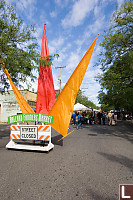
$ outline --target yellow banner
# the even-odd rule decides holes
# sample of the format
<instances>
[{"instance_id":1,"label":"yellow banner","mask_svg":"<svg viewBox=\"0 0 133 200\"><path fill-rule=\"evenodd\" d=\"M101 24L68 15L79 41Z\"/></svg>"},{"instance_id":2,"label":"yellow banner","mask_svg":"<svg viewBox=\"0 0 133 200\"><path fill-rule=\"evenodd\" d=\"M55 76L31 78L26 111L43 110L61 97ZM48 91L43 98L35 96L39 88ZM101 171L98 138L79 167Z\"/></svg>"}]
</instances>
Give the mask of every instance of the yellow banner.
<instances>
[{"instance_id":1,"label":"yellow banner","mask_svg":"<svg viewBox=\"0 0 133 200\"><path fill-rule=\"evenodd\" d=\"M13 90L16 97L18 103L23 114L28 113L34 113L34 111L33 110L24 98L23 96L17 88L12 81L12 80L7 69L6 68L4 69L3 70L9 80L11 86Z\"/></svg>"},{"instance_id":2,"label":"yellow banner","mask_svg":"<svg viewBox=\"0 0 133 200\"><path fill-rule=\"evenodd\" d=\"M62 135L65 136L67 135L69 125L73 110L76 98L78 92L83 79L89 63L92 55L93 51L97 38L97 36L83 57L71 76L61 92L52 108L48 114L54 116L54 121L52 125L51 126L58 132Z\"/></svg>"}]
</instances>

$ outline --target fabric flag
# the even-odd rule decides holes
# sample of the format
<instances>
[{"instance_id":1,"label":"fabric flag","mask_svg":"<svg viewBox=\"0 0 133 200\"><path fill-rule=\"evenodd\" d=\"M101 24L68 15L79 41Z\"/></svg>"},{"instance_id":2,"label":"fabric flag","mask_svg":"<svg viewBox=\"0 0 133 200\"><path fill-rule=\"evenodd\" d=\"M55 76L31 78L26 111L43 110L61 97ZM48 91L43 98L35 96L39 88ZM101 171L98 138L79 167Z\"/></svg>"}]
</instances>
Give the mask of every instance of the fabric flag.
<instances>
[{"instance_id":1,"label":"fabric flag","mask_svg":"<svg viewBox=\"0 0 133 200\"><path fill-rule=\"evenodd\" d=\"M6 68L4 69L3 70L9 80L11 86L13 90L16 97L18 103L23 114L28 113L34 113L34 111L33 110L24 98L23 96L12 81L12 80L7 69Z\"/></svg>"},{"instance_id":2,"label":"fabric flag","mask_svg":"<svg viewBox=\"0 0 133 200\"><path fill-rule=\"evenodd\" d=\"M67 136L68 129L70 121L72 115L75 102L76 98L78 92L83 79L88 66L90 60L92 55L93 51L97 38L97 36L83 57L71 76L58 97L50 112L49 111L49 115L53 115L54 116L54 120L52 125L51 126L58 132L62 135L65 136Z\"/></svg>"},{"instance_id":3,"label":"fabric flag","mask_svg":"<svg viewBox=\"0 0 133 200\"><path fill-rule=\"evenodd\" d=\"M39 72L38 86L37 95L36 112L37 113L44 114L48 114L48 113L52 107L55 101L55 93L53 81L51 66L43 66L45 65L40 63ZM44 57L49 56L49 53L47 40L46 35L45 26L44 24L43 33L42 41L41 52L41 57L44 56Z\"/></svg>"}]
</instances>

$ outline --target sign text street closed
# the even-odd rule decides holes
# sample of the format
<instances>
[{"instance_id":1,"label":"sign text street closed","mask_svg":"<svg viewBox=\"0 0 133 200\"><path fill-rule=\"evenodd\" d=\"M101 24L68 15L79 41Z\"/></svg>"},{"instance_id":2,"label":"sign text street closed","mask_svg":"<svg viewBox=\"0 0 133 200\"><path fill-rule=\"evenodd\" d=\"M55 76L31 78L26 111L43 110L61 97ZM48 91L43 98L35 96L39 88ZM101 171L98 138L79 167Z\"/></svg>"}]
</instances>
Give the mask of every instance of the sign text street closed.
<instances>
[{"instance_id":1,"label":"sign text street closed","mask_svg":"<svg viewBox=\"0 0 133 200\"><path fill-rule=\"evenodd\" d=\"M27 139L30 140L37 140L38 138L38 128L34 126L28 126L30 127L26 126L21 126L20 129L20 139L27 140Z\"/></svg>"}]
</instances>

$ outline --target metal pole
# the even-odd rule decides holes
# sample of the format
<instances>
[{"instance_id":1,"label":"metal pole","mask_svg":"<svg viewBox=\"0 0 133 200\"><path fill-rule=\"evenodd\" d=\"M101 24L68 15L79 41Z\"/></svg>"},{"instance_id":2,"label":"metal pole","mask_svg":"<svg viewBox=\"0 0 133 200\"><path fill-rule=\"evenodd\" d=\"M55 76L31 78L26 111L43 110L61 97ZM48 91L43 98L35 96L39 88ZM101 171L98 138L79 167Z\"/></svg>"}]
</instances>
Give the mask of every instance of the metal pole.
<instances>
[{"instance_id":1,"label":"metal pole","mask_svg":"<svg viewBox=\"0 0 133 200\"><path fill-rule=\"evenodd\" d=\"M61 92L61 68L65 68L67 66L62 66L64 67L54 67L57 68L55 69L60 68L60 78L59 76L60 84L60 94Z\"/></svg>"},{"instance_id":2,"label":"metal pole","mask_svg":"<svg viewBox=\"0 0 133 200\"><path fill-rule=\"evenodd\" d=\"M60 94L61 92L61 66L60 68Z\"/></svg>"}]
</instances>

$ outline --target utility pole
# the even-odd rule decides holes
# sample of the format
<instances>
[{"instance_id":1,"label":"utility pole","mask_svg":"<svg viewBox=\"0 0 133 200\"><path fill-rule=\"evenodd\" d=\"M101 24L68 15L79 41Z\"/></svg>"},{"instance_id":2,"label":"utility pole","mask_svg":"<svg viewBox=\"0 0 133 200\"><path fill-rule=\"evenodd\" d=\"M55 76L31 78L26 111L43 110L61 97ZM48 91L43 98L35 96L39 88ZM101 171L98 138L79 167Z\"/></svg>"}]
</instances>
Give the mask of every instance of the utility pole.
<instances>
[{"instance_id":1,"label":"utility pole","mask_svg":"<svg viewBox=\"0 0 133 200\"><path fill-rule=\"evenodd\" d=\"M61 68L65 68L67 66L62 66L64 67L54 67L57 68L55 69L60 68L60 77L58 79L60 82L60 94L61 92Z\"/></svg>"},{"instance_id":2,"label":"utility pole","mask_svg":"<svg viewBox=\"0 0 133 200\"><path fill-rule=\"evenodd\" d=\"M4 76L2 74L2 69L0 69L0 92L4 91L4 86L2 85L2 81L4 78Z\"/></svg>"}]
</instances>

